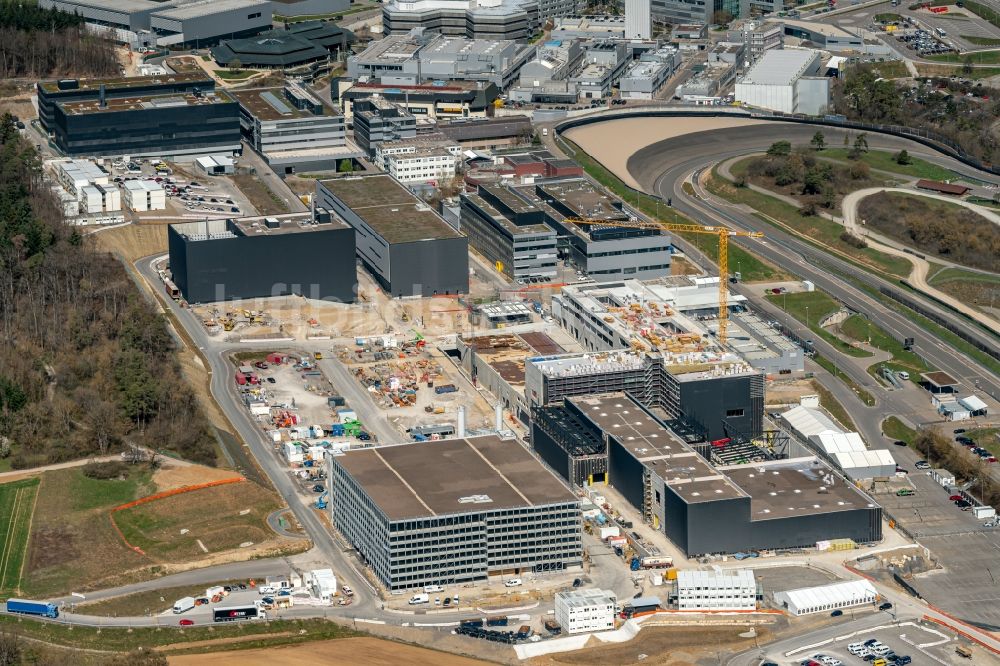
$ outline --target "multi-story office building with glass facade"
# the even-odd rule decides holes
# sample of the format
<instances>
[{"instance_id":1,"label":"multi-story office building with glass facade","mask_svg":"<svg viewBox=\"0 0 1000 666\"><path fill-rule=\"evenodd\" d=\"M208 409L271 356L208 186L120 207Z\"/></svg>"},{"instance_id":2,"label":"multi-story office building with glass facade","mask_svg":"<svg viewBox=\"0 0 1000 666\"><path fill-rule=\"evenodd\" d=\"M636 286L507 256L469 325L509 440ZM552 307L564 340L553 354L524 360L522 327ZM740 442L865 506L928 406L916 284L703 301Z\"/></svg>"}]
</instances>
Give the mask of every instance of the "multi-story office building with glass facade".
<instances>
[{"instance_id":1,"label":"multi-story office building with glass facade","mask_svg":"<svg viewBox=\"0 0 1000 666\"><path fill-rule=\"evenodd\" d=\"M387 589L394 591L483 580L492 575L520 575L530 572L567 570L582 566L581 516L577 497L517 441L488 436L359 449L328 458L331 520Z\"/></svg>"}]
</instances>

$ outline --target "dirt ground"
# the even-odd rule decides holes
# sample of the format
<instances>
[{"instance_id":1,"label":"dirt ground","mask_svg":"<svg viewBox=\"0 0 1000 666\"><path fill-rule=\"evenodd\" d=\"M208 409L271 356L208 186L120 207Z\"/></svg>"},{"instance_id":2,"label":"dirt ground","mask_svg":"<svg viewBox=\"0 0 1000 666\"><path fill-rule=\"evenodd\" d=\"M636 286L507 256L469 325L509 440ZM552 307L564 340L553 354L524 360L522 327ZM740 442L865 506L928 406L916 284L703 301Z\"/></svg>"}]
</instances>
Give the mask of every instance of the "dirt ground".
<instances>
[{"instance_id":1,"label":"dirt ground","mask_svg":"<svg viewBox=\"0 0 1000 666\"><path fill-rule=\"evenodd\" d=\"M741 638L739 634L746 631L746 627L700 627L684 626L680 627L645 627L636 638L626 643L604 644L593 638L583 650L549 655L532 659L529 666L542 666L552 664L571 664L575 666L594 666L642 664L642 666L693 666L708 656L715 657L718 653L737 652L752 646L755 641L751 638ZM763 643L770 640L771 632L768 628L758 627L758 640Z\"/></svg>"},{"instance_id":2,"label":"dirt ground","mask_svg":"<svg viewBox=\"0 0 1000 666\"><path fill-rule=\"evenodd\" d=\"M164 457L162 466L153 475L153 481L159 491L163 491L206 482L231 478L237 476L233 471L197 465L182 465L174 462Z\"/></svg>"},{"instance_id":3,"label":"dirt ground","mask_svg":"<svg viewBox=\"0 0 1000 666\"><path fill-rule=\"evenodd\" d=\"M704 274L702 270L685 257L675 256L671 258L671 275L673 276L696 275Z\"/></svg>"},{"instance_id":4,"label":"dirt ground","mask_svg":"<svg viewBox=\"0 0 1000 666\"><path fill-rule=\"evenodd\" d=\"M133 262L142 257L167 252L167 223L142 223L102 230L90 235L98 247L117 255L129 262Z\"/></svg>"},{"instance_id":5,"label":"dirt ground","mask_svg":"<svg viewBox=\"0 0 1000 666\"><path fill-rule=\"evenodd\" d=\"M631 187L638 188L638 184L626 168L628 159L639 150L660 141L690 133L733 127L751 126L761 121L730 118L629 118L604 122L572 129L565 135Z\"/></svg>"},{"instance_id":6,"label":"dirt ground","mask_svg":"<svg viewBox=\"0 0 1000 666\"><path fill-rule=\"evenodd\" d=\"M197 666L209 661L216 666L298 666L302 664L327 664L342 665L365 664L369 666L398 666L402 664L432 664L436 666L481 666L490 663L418 647L365 637L311 643L285 647L270 647L265 649L224 652L214 652L209 655L189 655L168 657L168 663L172 666Z\"/></svg>"},{"instance_id":7,"label":"dirt ground","mask_svg":"<svg viewBox=\"0 0 1000 666\"><path fill-rule=\"evenodd\" d=\"M786 380L776 380L769 383L765 389L765 400L767 405L777 405L795 403L797 404L802 396L815 394L815 391L810 380L804 379L790 379Z\"/></svg>"}]
</instances>

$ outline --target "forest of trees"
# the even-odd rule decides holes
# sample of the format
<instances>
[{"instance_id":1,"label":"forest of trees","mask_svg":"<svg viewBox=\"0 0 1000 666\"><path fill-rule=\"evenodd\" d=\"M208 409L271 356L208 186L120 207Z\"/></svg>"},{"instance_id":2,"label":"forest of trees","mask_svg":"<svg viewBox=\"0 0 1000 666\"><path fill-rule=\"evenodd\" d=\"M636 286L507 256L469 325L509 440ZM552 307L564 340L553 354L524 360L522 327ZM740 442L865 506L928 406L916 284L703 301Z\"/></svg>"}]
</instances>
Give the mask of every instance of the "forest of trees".
<instances>
[{"instance_id":1,"label":"forest of trees","mask_svg":"<svg viewBox=\"0 0 1000 666\"><path fill-rule=\"evenodd\" d=\"M17 78L30 77L43 78L59 76L110 76L120 73L120 67L111 42L88 35L82 26L84 20L76 14L44 9L16 0L0 0L0 78Z\"/></svg>"},{"instance_id":2,"label":"forest of trees","mask_svg":"<svg viewBox=\"0 0 1000 666\"><path fill-rule=\"evenodd\" d=\"M902 242L932 257L938 257L967 266L993 271L997 270L1000 253L1000 228L971 210L897 193L879 193L864 198L859 205L858 214L868 225L884 235Z\"/></svg>"},{"instance_id":3,"label":"forest of trees","mask_svg":"<svg viewBox=\"0 0 1000 666\"><path fill-rule=\"evenodd\" d=\"M120 451L126 443L173 451L188 459L211 464L215 462L215 441L193 397L185 388L165 321L141 296L115 257L98 251L91 242L63 223L61 208L42 179L37 152L21 138L9 113L0 118L0 336L6 343L0 346L0 456L10 456L14 468Z\"/></svg>"},{"instance_id":4,"label":"forest of trees","mask_svg":"<svg viewBox=\"0 0 1000 666\"><path fill-rule=\"evenodd\" d=\"M857 65L849 68L844 79L835 79L832 85L832 100L834 110L852 120L874 123L900 125L929 130L958 144L967 153L989 164L1000 157L1000 140L993 125L1000 114L1000 91L978 83L940 78L914 85L881 78L872 66Z\"/></svg>"}]
</instances>

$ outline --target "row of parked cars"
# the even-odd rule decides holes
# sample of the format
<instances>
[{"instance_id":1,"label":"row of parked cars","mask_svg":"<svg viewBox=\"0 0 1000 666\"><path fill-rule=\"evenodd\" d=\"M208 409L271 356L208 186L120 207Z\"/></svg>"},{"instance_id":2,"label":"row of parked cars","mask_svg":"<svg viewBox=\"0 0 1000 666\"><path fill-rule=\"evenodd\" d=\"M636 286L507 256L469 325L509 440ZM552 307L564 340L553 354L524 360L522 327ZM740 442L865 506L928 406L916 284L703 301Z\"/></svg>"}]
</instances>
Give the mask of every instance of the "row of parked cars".
<instances>
[{"instance_id":1,"label":"row of parked cars","mask_svg":"<svg viewBox=\"0 0 1000 666\"><path fill-rule=\"evenodd\" d=\"M977 456L982 460L991 463L996 463L997 459L990 451L982 447L980 447L971 439L962 434L958 434L955 438L955 441L968 449L970 453Z\"/></svg>"},{"instance_id":2,"label":"row of parked cars","mask_svg":"<svg viewBox=\"0 0 1000 666\"><path fill-rule=\"evenodd\" d=\"M905 666L913 661L910 656L904 655L898 655L887 645L876 639L869 639L863 642L859 642L848 645L848 651L853 655L873 664L873 666L887 666L891 664L898 666ZM830 663L825 666L835 666Z\"/></svg>"}]
</instances>

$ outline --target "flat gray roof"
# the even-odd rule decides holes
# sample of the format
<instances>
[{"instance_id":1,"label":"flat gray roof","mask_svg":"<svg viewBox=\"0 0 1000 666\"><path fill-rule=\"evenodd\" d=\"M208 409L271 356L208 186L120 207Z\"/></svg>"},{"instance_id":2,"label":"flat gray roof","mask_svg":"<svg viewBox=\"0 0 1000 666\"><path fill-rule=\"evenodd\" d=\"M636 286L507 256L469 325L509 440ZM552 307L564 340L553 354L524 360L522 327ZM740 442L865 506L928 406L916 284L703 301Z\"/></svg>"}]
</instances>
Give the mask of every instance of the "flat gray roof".
<instances>
[{"instance_id":1,"label":"flat gray roof","mask_svg":"<svg viewBox=\"0 0 1000 666\"><path fill-rule=\"evenodd\" d=\"M176 7L163 8L165 10L154 12L154 16L170 19L179 20L208 16L235 9L267 6L270 10L270 4L268 0L199 0L201 1L186 4Z\"/></svg>"},{"instance_id":2,"label":"flat gray roof","mask_svg":"<svg viewBox=\"0 0 1000 666\"><path fill-rule=\"evenodd\" d=\"M388 243L400 243L462 237L459 233L408 190L387 174L355 178L340 178L321 181L322 185L361 218Z\"/></svg>"},{"instance_id":3,"label":"flat gray roof","mask_svg":"<svg viewBox=\"0 0 1000 666\"><path fill-rule=\"evenodd\" d=\"M502 440L494 435L474 438L432 441L352 450L334 459L358 484L391 521L455 514L573 502L578 499L555 475L543 466L517 440Z\"/></svg>"},{"instance_id":4,"label":"flat gray roof","mask_svg":"<svg viewBox=\"0 0 1000 666\"><path fill-rule=\"evenodd\" d=\"M719 467L722 472L751 497L751 520L762 520L828 513L866 508L875 506L868 497L840 478L826 465L817 458L808 457L770 462Z\"/></svg>"},{"instance_id":5,"label":"flat gray roof","mask_svg":"<svg viewBox=\"0 0 1000 666\"><path fill-rule=\"evenodd\" d=\"M570 402L584 413L599 429L613 437L635 458L655 473L676 493L689 503L695 503L742 497L746 494L719 471L646 412L643 408L622 392L596 396L569 398Z\"/></svg>"}]
</instances>

